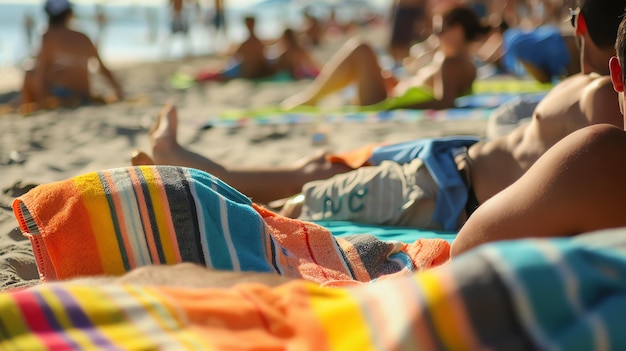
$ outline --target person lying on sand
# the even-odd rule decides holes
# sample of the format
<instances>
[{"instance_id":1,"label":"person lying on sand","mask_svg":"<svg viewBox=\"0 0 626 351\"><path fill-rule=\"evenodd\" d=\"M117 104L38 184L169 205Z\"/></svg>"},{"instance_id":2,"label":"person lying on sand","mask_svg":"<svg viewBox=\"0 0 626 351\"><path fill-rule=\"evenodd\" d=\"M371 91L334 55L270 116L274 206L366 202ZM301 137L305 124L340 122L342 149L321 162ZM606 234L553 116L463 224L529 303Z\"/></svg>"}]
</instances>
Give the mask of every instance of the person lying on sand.
<instances>
[{"instance_id":1,"label":"person lying on sand","mask_svg":"<svg viewBox=\"0 0 626 351\"><path fill-rule=\"evenodd\" d=\"M364 106L380 104L381 109L406 108L423 109L442 109L454 107L454 102L457 97L470 93L473 83L476 78L476 68L472 60L471 44L490 31L490 27L481 25L476 15L470 8L456 7L434 20L433 29L439 39L439 47L431 64L424 67L413 76L407 79L399 80L381 68L377 56L372 47L358 39L349 40L322 69L318 77L304 90L284 100L281 105L288 110L301 105L315 105L323 98L355 83L357 88L358 105ZM428 97L419 102L415 101L414 95Z\"/></svg>"},{"instance_id":2,"label":"person lying on sand","mask_svg":"<svg viewBox=\"0 0 626 351\"><path fill-rule=\"evenodd\" d=\"M575 23L587 23L584 27L577 24L577 32L583 43L583 73L567 79L554 87L536 107L529 122L521 125L508 134L492 140L480 141L476 138L443 138L388 145L375 150L371 159L371 150L367 151L361 161L379 161L391 152L396 153L376 167L358 167L364 164L346 163L330 155L322 154L305 159L291 166L275 168L263 168L224 164L207 158L181 146L176 140L177 118L175 107L165 106L150 134L153 160L144 153L136 153L132 164L156 163L192 167L206 171L218 177L259 203L265 204L304 192L305 196L282 209L282 214L303 219L356 220L374 224L409 225L423 228L457 230L477 207L517 180L534 164L536 160L561 139L575 131L593 124L608 123L623 128L624 124L615 92L612 87L606 62L615 54L614 43L621 12L626 6L626 0L610 3L599 0L585 0ZM443 157L435 158L441 166L424 167L428 154L421 154L427 145ZM371 205L368 213L360 206L367 204L385 203L384 210ZM435 209L441 209L437 214L437 220L432 219ZM452 211L441 210L446 203ZM513 106L507 113L515 113L517 109ZM374 215L376 209L386 213ZM442 180L453 180L444 185Z\"/></svg>"},{"instance_id":3,"label":"person lying on sand","mask_svg":"<svg viewBox=\"0 0 626 351\"><path fill-rule=\"evenodd\" d=\"M45 4L45 10L48 16L49 26L42 38L41 48L36 58L35 65L25 73L21 99L21 113L28 113L41 108L55 107L59 105L68 106L87 103L122 100L124 96L121 86L115 77L102 61L95 46L85 34L69 28L69 23L72 17L72 6L68 0L47 0ZM100 71L108 81L115 94L110 98L104 99L93 95L90 86L90 65L93 59L97 62Z\"/></svg>"},{"instance_id":4,"label":"person lying on sand","mask_svg":"<svg viewBox=\"0 0 626 351\"><path fill-rule=\"evenodd\" d=\"M626 196L626 186L623 179L626 172L626 133L624 129L605 124L586 127L566 137L549 150L517 181L482 205L461 229L452 246L452 255L458 255L486 242L531 237L541 237L570 236L593 230L626 226L626 217L623 213ZM626 20L622 20L617 36L616 49L617 57L611 57L609 64L612 84L619 97L619 103L623 113L626 64Z\"/></svg>"},{"instance_id":5,"label":"person lying on sand","mask_svg":"<svg viewBox=\"0 0 626 351\"><path fill-rule=\"evenodd\" d=\"M624 230L590 234L569 240L530 240L490 244L451 260L446 257L433 265L418 265L433 261L427 243L444 242L439 247L449 254L449 244L440 238L421 239L409 244L383 242L394 254L368 240L369 235L354 235L351 239L335 237L317 224L286 219L259 207L216 178L198 170L164 166L104 170L37 187L12 203L21 230L30 237L43 284L0 294L0 318L5 326L0 343L16 349L59 349L61 344L80 343L82 349L100 348L107 343L122 349L166 349L192 346L204 349L255 349L264 348L357 349L383 338L390 349L433 346L433 339L446 340L445 344L470 349L544 349L589 341L590 333L563 333L562 330L594 330L595 340L619 349L625 339L619 327L626 293L626 263ZM519 202L505 202L503 210L518 208ZM552 332L535 337L541 325ZM585 293L567 294L572 286ZM588 323L590 316L603 323ZM362 258L371 254L382 259ZM424 253L429 260L417 260Z\"/></svg>"}]
</instances>

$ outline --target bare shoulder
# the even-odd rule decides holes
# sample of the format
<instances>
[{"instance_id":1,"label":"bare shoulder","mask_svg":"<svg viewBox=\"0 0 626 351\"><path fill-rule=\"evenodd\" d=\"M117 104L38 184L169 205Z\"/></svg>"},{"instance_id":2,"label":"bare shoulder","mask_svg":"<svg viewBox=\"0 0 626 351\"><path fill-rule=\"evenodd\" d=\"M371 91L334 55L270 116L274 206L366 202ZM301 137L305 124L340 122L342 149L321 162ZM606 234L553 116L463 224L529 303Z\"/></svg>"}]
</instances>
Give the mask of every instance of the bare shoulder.
<instances>
[{"instance_id":1,"label":"bare shoulder","mask_svg":"<svg viewBox=\"0 0 626 351\"><path fill-rule=\"evenodd\" d=\"M582 98L607 98L614 99L617 95L614 90L609 76L589 75L589 80L583 92Z\"/></svg>"},{"instance_id":2,"label":"bare shoulder","mask_svg":"<svg viewBox=\"0 0 626 351\"><path fill-rule=\"evenodd\" d=\"M626 226L626 218L623 214L626 196L626 183L623 178L626 173L626 132L612 125L602 124L580 129L570 134L552 147L517 181L482 204L461 229L452 246L452 254L456 255L482 243L528 237L546 237L567 236L602 229Z\"/></svg>"},{"instance_id":3,"label":"bare shoulder","mask_svg":"<svg viewBox=\"0 0 626 351\"><path fill-rule=\"evenodd\" d=\"M463 94L470 90L473 83L477 76L476 67L473 63L464 58L445 58L441 67L441 74L446 84L450 86L454 86L458 87L457 94Z\"/></svg>"},{"instance_id":4,"label":"bare shoulder","mask_svg":"<svg viewBox=\"0 0 626 351\"><path fill-rule=\"evenodd\" d=\"M79 31L70 30L69 32L68 30L68 38L70 37L73 39L78 41L82 43L87 43L91 44L91 41L87 35Z\"/></svg>"},{"instance_id":5,"label":"bare shoulder","mask_svg":"<svg viewBox=\"0 0 626 351\"><path fill-rule=\"evenodd\" d=\"M580 107L584 114L590 119L590 123L594 124L603 123L609 123L623 129L623 117L619 108L619 99L617 94L614 90L611 82L609 76L596 76L586 85L582 92L580 100Z\"/></svg>"},{"instance_id":6,"label":"bare shoulder","mask_svg":"<svg viewBox=\"0 0 626 351\"><path fill-rule=\"evenodd\" d=\"M457 77L470 77L474 79L476 72L476 66L470 61L464 58L452 57L450 58L444 58L441 64L441 73L445 75L453 75Z\"/></svg>"}]
</instances>

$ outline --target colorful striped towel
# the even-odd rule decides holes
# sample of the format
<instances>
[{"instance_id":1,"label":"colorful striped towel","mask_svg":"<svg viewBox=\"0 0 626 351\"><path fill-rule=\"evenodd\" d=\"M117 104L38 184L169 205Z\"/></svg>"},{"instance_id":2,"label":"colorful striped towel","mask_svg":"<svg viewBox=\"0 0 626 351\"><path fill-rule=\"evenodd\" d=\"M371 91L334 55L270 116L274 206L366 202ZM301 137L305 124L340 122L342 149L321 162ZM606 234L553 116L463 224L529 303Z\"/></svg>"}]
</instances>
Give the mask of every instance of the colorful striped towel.
<instances>
[{"instance_id":1,"label":"colorful striped towel","mask_svg":"<svg viewBox=\"0 0 626 351\"><path fill-rule=\"evenodd\" d=\"M609 250L584 248L566 239L550 241L521 241L484 246L443 266L411 275L350 288L329 289L300 280L273 288L252 284L236 286L230 289L199 289L128 285L88 286L65 284L45 284L29 290L0 293L0 349L21 350L80 350L99 349L132 350L468 350L626 350L626 334L623 329L626 312L626 257Z\"/></svg>"},{"instance_id":2,"label":"colorful striped towel","mask_svg":"<svg viewBox=\"0 0 626 351\"><path fill-rule=\"evenodd\" d=\"M441 239L426 239L410 244L380 241L370 234L336 239L327 229L313 223L284 218L251 203L249 199L215 177L195 169L163 166L112 169L90 173L59 182L41 185L14 201L13 208L21 229L30 239L42 280L56 280L80 276L119 275L136 267L153 264L171 264L181 262L192 262L223 270L271 272L321 283L349 280L367 282L389 274L401 274L442 264L449 259L449 243Z\"/></svg>"}]
</instances>

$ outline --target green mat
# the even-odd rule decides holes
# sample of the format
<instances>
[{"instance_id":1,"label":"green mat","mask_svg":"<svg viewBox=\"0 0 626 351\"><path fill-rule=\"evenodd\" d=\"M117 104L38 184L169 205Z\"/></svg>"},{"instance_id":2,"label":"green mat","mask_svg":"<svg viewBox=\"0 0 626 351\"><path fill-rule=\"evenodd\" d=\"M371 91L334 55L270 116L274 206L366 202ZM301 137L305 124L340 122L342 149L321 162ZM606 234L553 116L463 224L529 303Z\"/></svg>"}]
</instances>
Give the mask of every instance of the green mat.
<instances>
[{"instance_id":1,"label":"green mat","mask_svg":"<svg viewBox=\"0 0 626 351\"><path fill-rule=\"evenodd\" d=\"M186 73L178 72L173 74L170 78L170 86L177 90L183 90L191 88L199 83L193 75ZM271 76L263 78L253 79L248 80L257 84L271 82L289 82L293 81L292 75L287 72L280 72Z\"/></svg>"},{"instance_id":2,"label":"green mat","mask_svg":"<svg viewBox=\"0 0 626 351\"><path fill-rule=\"evenodd\" d=\"M515 79L485 79L475 81L472 88L472 95L479 94L490 94L521 93L533 93L546 92L553 87L553 83L542 83L535 80Z\"/></svg>"},{"instance_id":3,"label":"green mat","mask_svg":"<svg viewBox=\"0 0 626 351\"><path fill-rule=\"evenodd\" d=\"M419 89L412 89L407 95L394 99L390 99L374 105L364 106L347 105L342 107L329 108L313 106L301 106L288 110L283 109L278 105L248 109L233 109L224 111L219 114L220 119L229 119L252 118L284 114L316 115L345 113L357 113L385 111L432 100L433 96L429 93ZM545 84L532 80L508 79L490 79L474 81L473 93L459 98L456 106L470 108L494 108L523 94L545 94L554 86L550 83Z\"/></svg>"},{"instance_id":4,"label":"green mat","mask_svg":"<svg viewBox=\"0 0 626 351\"><path fill-rule=\"evenodd\" d=\"M226 119L238 119L243 117L250 118L284 114L298 114L311 115L361 113L386 111L401 108L400 107L434 100L432 94L418 89L412 89L409 93L401 97L386 100L376 104L364 106L351 105L347 105L340 107L333 107L329 108L314 106L299 106L286 110L277 105L250 109L233 109L224 111L220 113L219 117Z\"/></svg>"}]
</instances>

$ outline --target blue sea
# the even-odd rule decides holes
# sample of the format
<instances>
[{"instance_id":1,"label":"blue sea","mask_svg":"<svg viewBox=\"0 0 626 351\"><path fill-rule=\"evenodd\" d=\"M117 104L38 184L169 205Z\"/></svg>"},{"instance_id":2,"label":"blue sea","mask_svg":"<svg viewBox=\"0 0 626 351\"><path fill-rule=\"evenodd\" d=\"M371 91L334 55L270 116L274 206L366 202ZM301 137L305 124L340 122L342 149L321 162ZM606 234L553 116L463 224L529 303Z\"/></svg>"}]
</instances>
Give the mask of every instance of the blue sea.
<instances>
[{"instance_id":1,"label":"blue sea","mask_svg":"<svg viewBox=\"0 0 626 351\"><path fill-rule=\"evenodd\" d=\"M248 0L242 1L226 0L226 21L228 30L226 39L215 38L213 29L206 20L212 16L211 8L203 4L199 11L194 7L188 9L191 21L189 37L173 36L170 31L170 13L167 0L155 2L127 1L98 1L107 21L101 36L99 51L105 62L125 62L173 59L189 55L201 55L213 53L231 43L238 43L246 37L246 30L243 24L243 17L248 14L254 14L257 19L257 34L264 39L277 38L285 27L301 28L303 1L293 0ZM0 2L0 66L10 66L19 64L37 50L40 34L45 30L47 22L42 3L17 0L13 3L5 1ZM89 35L95 42L98 37L98 27L95 20L97 12L96 2L83 1L74 5L75 18L71 26ZM29 48L24 22L28 15L36 21L32 44ZM335 1L338 19L349 18L351 9L345 5L350 2ZM326 17L328 7L320 6L321 2L310 1L316 5L313 12L321 18ZM360 1L350 0L356 3L366 3L376 10L383 10L375 1Z\"/></svg>"}]
</instances>

